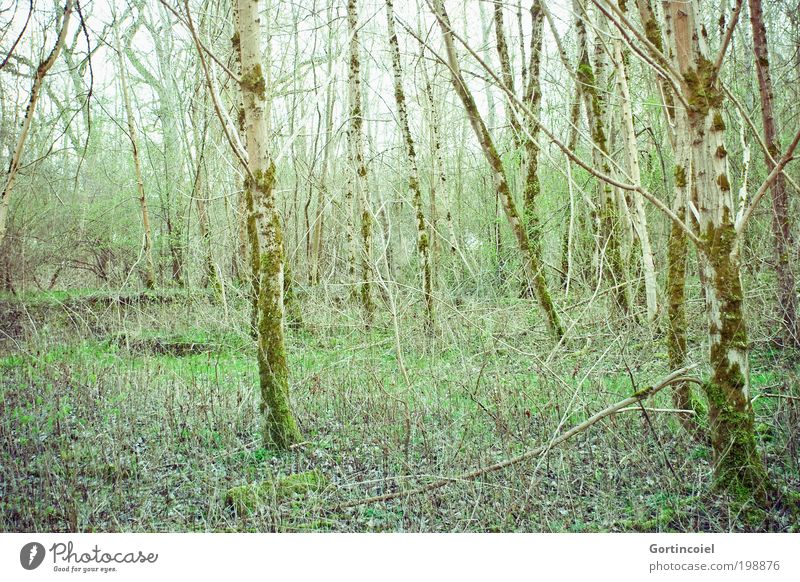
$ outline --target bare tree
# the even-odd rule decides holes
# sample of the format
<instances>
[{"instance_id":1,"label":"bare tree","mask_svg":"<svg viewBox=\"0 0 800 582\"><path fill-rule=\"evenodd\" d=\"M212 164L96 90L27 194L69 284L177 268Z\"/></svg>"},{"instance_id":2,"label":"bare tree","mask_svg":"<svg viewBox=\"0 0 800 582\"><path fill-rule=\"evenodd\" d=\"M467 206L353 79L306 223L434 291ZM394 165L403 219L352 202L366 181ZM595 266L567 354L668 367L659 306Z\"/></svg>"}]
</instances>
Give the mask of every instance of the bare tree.
<instances>
[{"instance_id":1,"label":"bare tree","mask_svg":"<svg viewBox=\"0 0 800 582\"><path fill-rule=\"evenodd\" d=\"M27 107L15 148L13 150L3 189L0 195L0 246L4 242L7 229L7 219L9 202L20 166L21 160L44 82L45 77L56 61L64 45L73 9L74 0L67 0L64 10L60 18L59 34L53 47L45 59L40 62L34 75L31 91ZM13 51L13 46L3 64L11 55Z\"/></svg>"},{"instance_id":2,"label":"bare tree","mask_svg":"<svg viewBox=\"0 0 800 582\"><path fill-rule=\"evenodd\" d=\"M800 347L800 320L798 320L797 295L795 288L795 279L790 260L791 250L794 246L789 217L789 201L784 173L778 173L771 188L772 198L772 221L775 255L775 268L778 280L778 305L783 322L785 339L788 344ZM764 138L767 148L765 159L768 171L772 172L781 149L780 141L776 128L774 109L774 93L770 67L770 61L761 0L748 0L749 7L762 116Z\"/></svg>"},{"instance_id":3,"label":"bare tree","mask_svg":"<svg viewBox=\"0 0 800 582\"><path fill-rule=\"evenodd\" d=\"M116 40L119 65L120 82L127 120L128 134L131 144L137 186L138 198L142 217L143 239L143 251L145 263L145 271L144 275L145 285L149 290L155 287L155 270L152 251L152 234L147 200L142 173L139 151L139 144L134 116L127 79L122 47L119 40L118 23L116 23L114 30Z\"/></svg>"}]
</instances>

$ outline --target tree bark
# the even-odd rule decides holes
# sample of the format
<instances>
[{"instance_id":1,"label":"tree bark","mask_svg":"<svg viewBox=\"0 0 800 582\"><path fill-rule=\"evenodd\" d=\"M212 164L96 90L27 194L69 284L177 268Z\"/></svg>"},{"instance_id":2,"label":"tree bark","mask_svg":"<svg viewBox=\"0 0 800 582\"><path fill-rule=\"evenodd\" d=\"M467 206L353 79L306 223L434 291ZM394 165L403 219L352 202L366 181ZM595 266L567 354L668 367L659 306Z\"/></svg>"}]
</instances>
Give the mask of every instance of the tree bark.
<instances>
[{"instance_id":1,"label":"tree bark","mask_svg":"<svg viewBox=\"0 0 800 582\"><path fill-rule=\"evenodd\" d=\"M750 382L748 344L734 216L735 212L727 170L727 153L724 145L723 94L714 64L709 60L701 23L697 21L693 3L670 1L665 3L667 48L674 66L681 73L680 88L686 104L687 125L685 138L689 144L693 170L693 203L697 210L703 283L705 292L712 377L703 385L708 399L716 482L719 487L739 495L764 500L768 487L766 473L756 447L753 424L754 416L749 393Z\"/></svg>"},{"instance_id":2,"label":"tree bark","mask_svg":"<svg viewBox=\"0 0 800 582\"><path fill-rule=\"evenodd\" d=\"M368 181L364 150L363 118L361 98L361 70L360 47L358 29L358 13L357 0L347 0L347 14L350 37L350 61L348 83L349 92L350 122L348 133L348 140L350 151L350 159L355 175L353 182L360 219L361 251L361 280L359 284L359 297L367 325L371 325L375 308L372 296L371 282L372 276L372 215L369 206L370 202Z\"/></svg>"}]
</instances>

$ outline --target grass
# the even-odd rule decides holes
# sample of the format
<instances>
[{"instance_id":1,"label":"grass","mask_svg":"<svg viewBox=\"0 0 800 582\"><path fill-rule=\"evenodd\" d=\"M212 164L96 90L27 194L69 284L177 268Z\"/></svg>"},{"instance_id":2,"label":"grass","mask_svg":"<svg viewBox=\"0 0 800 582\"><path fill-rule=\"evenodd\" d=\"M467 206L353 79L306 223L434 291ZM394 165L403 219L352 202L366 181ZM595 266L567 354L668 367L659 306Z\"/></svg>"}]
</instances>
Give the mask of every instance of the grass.
<instances>
[{"instance_id":1,"label":"grass","mask_svg":"<svg viewBox=\"0 0 800 582\"><path fill-rule=\"evenodd\" d=\"M782 492L766 512L736 507L710 490L711 451L682 431L673 414L650 412L649 423L638 412L619 413L539 459L422 495L382 504L340 509L342 503L458 474L532 448L667 373L661 340L632 325L624 335L608 328L602 312L584 312L565 349L552 352L542 323L531 316L530 303L520 300L497 305L471 303L443 316L436 338L421 334L421 322L407 316L400 328L407 383L400 370L389 316L367 332L359 326L357 313L344 310L333 324L326 303L310 296L304 302L305 327L288 336L293 405L306 442L286 454L262 448L259 430L257 376L252 343L246 333L246 306L237 306L228 318L205 299L114 306L101 317L92 308L47 306L46 313L18 328L17 336L0 344L0 531L798 531L799 500L789 492L799 489L797 400L763 396L755 400L757 434L772 480ZM267 497L254 511L238 512L224 501L231 488L283 481L303 472L323 475L325 486ZM754 355L753 391L798 396L798 368L776 361L765 348ZM649 406L671 408L669 394L661 393ZM198 352L169 349L186 343L204 347Z\"/></svg>"}]
</instances>

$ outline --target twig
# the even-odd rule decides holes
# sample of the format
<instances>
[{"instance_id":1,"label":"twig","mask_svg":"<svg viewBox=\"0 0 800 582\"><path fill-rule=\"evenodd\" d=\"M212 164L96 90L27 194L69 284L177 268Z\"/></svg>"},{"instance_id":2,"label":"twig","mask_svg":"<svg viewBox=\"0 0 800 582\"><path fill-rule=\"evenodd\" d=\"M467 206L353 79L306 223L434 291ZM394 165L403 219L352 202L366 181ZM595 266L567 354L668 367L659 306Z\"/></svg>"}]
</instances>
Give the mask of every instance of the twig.
<instances>
[{"instance_id":1,"label":"twig","mask_svg":"<svg viewBox=\"0 0 800 582\"><path fill-rule=\"evenodd\" d=\"M800 397L795 396L778 394L768 393L757 394L751 401L751 405L756 400L761 397L781 398L791 400L800 400Z\"/></svg>"},{"instance_id":2,"label":"twig","mask_svg":"<svg viewBox=\"0 0 800 582\"><path fill-rule=\"evenodd\" d=\"M547 444L530 450L512 458L453 477L447 477L426 485L405 491L400 491L339 504L339 508L352 507L387 501L408 496L416 495L438 489L456 481L468 481L488 473L500 470L539 455L545 454L552 448L566 441L572 437L586 430L604 418L645 399L665 388L680 381L686 381L685 374L696 367L696 364L682 368L671 373L655 386L643 388L631 396L599 412L580 424L567 431Z\"/></svg>"}]
</instances>

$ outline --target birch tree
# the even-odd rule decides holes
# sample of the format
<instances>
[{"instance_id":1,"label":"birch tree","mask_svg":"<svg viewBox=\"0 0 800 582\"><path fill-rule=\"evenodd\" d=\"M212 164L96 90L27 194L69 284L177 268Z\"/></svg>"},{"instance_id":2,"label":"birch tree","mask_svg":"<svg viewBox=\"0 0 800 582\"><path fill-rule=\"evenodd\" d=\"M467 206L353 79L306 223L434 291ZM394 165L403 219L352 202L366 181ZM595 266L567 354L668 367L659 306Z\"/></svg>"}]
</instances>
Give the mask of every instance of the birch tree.
<instances>
[{"instance_id":1,"label":"birch tree","mask_svg":"<svg viewBox=\"0 0 800 582\"><path fill-rule=\"evenodd\" d=\"M243 97L243 109L246 140L248 176L245 186L254 203L254 218L257 228L250 238L251 252L259 258L257 315L257 353L261 393L261 409L264 424L263 437L266 446L284 449L300 441L300 433L289 404L289 380L284 335L284 270L282 230L274 193L275 165L269 154L268 131L269 105L267 98L267 88L261 60L259 1L255 0L238 0L235 22L235 37L241 52L241 74L240 85Z\"/></svg>"},{"instance_id":2,"label":"birch tree","mask_svg":"<svg viewBox=\"0 0 800 582\"><path fill-rule=\"evenodd\" d=\"M414 141L412 137L408 119L405 94L403 87L403 71L401 63L399 45L395 28L393 6L392 0L386 0L387 24L391 54L394 79L394 92L402 138L404 142L408 168L408 183L412 196L412 204L414 211L417 230L417 249L419 256L421 276L425 301L426 324L427 330L432 330L434 323L434 311L432 279L431 250L425 216Z\"/></svg>"}]
</instances>

